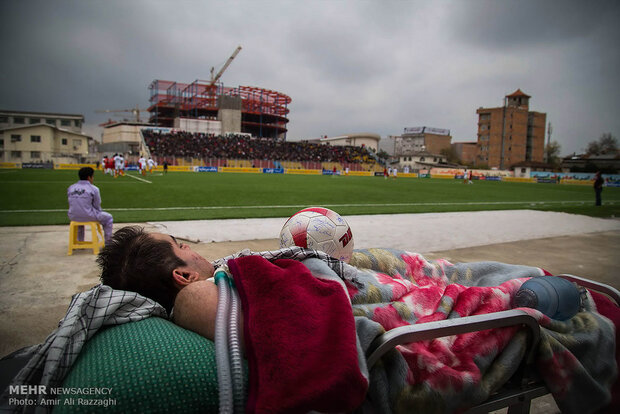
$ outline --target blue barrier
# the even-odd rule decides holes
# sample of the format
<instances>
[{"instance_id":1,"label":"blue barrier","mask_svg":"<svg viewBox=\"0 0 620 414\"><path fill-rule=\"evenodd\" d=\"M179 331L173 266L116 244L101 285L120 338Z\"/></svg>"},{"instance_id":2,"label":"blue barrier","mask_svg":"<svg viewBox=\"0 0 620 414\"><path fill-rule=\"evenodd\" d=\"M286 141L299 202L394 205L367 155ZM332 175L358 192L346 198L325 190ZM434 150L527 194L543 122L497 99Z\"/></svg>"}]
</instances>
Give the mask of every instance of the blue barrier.
<instances>
[{"instance_id":1,"label":"blue barrier","mask_svg":"<svg viewBox=\"0 0 620 414\"><path fill-rule=\"evenodd\" d=\"M195 167L194 171L197 172L218 172L218 167L210 166L207 167L203 166L197 166L199 167Z\"/></svg>"},{"instance_id":2,"label":"blue barrier","mask_svg":"<svg viewBox=\"0 0 620 414\"><path fill-rule=\"evenodd\" d=\"M282 168L263 168L262 172L264 173L273 174L284 174L284 169Z\"/></svg>"},{"instance_id":3,"label":"blue barrier","mask_svg":"<svg viewBox=\"0 0 620 414\"><path fill-rule=\"evenodd\" d=\"M557 184L558 182L559 181L555 178L550 178L536 177L537 183L546 183Z\"/></svg>"},{"instance_id":4,"label":"blue barrier","mask_svg":"<svg viewBox=\"0 0 620 414\"><path fill-rule=\"evenodd\" d=\"M22 169L53 169L54 167L53 163L51 162L48 162L44 163L22 163L21 166Z\"/></svg>"}]
</instances>

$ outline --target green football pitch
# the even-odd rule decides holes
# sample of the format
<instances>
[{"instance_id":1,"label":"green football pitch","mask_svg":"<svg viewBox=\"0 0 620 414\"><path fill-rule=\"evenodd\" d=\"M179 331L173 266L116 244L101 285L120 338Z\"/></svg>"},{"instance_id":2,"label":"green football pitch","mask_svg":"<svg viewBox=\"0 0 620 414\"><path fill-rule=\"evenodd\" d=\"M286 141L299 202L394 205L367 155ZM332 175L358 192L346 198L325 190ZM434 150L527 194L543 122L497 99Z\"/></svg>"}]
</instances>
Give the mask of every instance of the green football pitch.
<instances>
[{"instance_id":1,"label":"green football pitch","mask_svg":"<svg viewBox=\"0 0 620 414\"><path fill-rule=\"evenodd\" d=\"M286 174L199 173L187 172L154 173L143 177L132 171L116 179L97 170L94 183L101 191L103 209L113 214L116 223L173 220L278 217L287 217L304 207L319 206L330 208L343 215L413 213L518 209L548 210L602 217L618 217L620 213L620 188L605 188L603 192L603 207L594 207L594 193L591 186L486 181L475 181L473 185L466 185L460 180L409 178L385 179L381 177L333 176L314 176ZM0 226L68 224L66 191L68 186L77 181L77 170L0 170Z\"/></svg>"}]
</instances>

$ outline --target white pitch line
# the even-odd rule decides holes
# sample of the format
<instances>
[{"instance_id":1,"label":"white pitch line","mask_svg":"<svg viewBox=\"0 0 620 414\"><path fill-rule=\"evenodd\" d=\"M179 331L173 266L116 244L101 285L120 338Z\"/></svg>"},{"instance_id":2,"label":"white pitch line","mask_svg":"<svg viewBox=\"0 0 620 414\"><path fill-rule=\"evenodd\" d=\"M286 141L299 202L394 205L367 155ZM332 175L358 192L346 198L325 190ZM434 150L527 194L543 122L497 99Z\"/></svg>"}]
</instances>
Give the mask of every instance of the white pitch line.
<instances>
[{"instance_id":1,"label":"white pitch line","mask_svg":"<svg viewBox=\"0 0 620 414\"><path fill-rule=\"evenodd\" d=\"M142 178L135 176L134 176L130 174L127 174L125 175L131 178L135 178L134 179L142 181L147 183L152 184L152 182Z\"/></svg>"},{"instance_id":2,"label":"white pitch line","mask_svg":"<svg viewBox=\"0 0 620 414\"><path fill-rule=\"evenodd\" d=\"M571 201L530 201L498 202L462 202L440 203L387 203L365 204L320 204L320 206L327 207L372 207L427 206L440 206L463 205L527 205L564 204L584 204L591 203L593 200L573 200ZM159 208L155 207L135 208L105 208L104 211L162 211L185 210L219 210L242 209L263 209L286 208L301 208L306 207L311 204L306 204L302 205L278 205L256 206L200 206L178 207L163 207ZM25 213L48 212L66 212L66 209L36 209L34 210L0 210L0 213ZM615 200L604 202L607 204L616 204Z\"/></svg>"}]
</instances>

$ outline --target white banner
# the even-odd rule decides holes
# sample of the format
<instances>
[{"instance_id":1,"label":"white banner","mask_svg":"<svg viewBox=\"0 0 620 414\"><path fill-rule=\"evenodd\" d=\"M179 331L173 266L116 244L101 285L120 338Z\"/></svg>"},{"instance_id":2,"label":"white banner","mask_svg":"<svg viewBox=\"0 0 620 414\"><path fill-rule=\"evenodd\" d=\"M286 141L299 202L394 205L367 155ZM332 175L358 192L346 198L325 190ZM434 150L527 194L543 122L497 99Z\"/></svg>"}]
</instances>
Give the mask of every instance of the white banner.
<instances>
[{"instance_id":1,"label":"white banner","mask_svg":"<svg viewBox=\"0 0 620 414\"><path fill-rule=\"evenodd\" d=\"M411 127L407 128L404 128L404 133L407 134L412 134L421 133L424 131L424 127Z\"/></svg>"},{"instance_id":2,"label":"white banner","mask_svg":"<svg viewBox=\"0 0 620 414\"><path fill-rule=\"evenodd\" d=\"M437 128L429 127L424 127L424 132L426 133L438 135L450 135L450 130L446 129Z\"/></svg>"}]
</instances>

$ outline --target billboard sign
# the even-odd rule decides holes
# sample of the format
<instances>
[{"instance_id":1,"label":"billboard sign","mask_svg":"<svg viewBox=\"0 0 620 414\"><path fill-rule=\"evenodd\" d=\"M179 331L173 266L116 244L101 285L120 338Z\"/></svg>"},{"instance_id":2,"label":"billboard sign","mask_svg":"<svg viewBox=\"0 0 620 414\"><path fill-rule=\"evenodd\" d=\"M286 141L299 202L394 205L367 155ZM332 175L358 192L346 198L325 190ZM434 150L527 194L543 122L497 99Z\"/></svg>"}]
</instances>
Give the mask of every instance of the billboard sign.
<instances>
[{"instance_id":1,"label":"billboard sign","mask_svg":"<svg viewBox=\"0 0 620 414\"><path fill-rule=\"evenodd\" d=\"M218 172L218 168L214 166L197 166L193 168L195 172Z\"/></svg>"},{"instance_id":2,"label":"billboard sign","mask_svg":"<svg viewBox=\"0 0 620 414\"><path fill-rule=\"evenodd\" d=\"M53 162L46 162L44 163L22 163L22 168L25 169L53 169L54 167Z\"/></svg>"},{"instance_id":3,"label":"billboard sign","mask_svg":"<svg viewBox=\"0 0 620 414\"><path fill-rule=\"evenodd\" d=\"M438 135L450 135L450 131L449 129L445 129L429 127L424 127L424 132L426 133Z\"/></svg>"},{"instance_id":4,"label":"billboard sign","mask_svg":"<svg viewBox=\"0 0 620 414\"><path fill-rule=\"evenodd\" d=\"M410 127L408 128L404 128L404 134L418 134L423 132L424 131L424 127Z\"/></svg>"}]
</instances>

